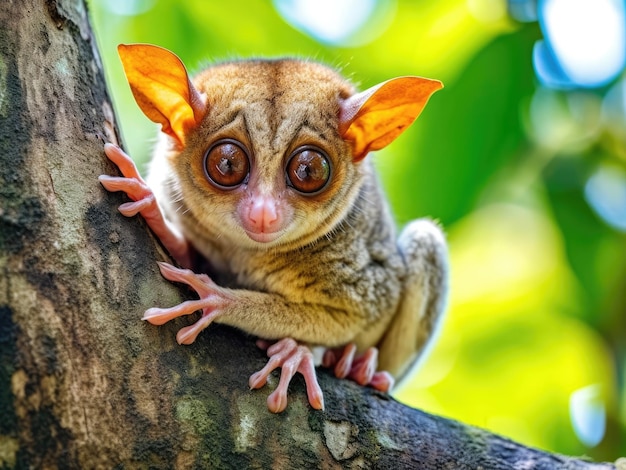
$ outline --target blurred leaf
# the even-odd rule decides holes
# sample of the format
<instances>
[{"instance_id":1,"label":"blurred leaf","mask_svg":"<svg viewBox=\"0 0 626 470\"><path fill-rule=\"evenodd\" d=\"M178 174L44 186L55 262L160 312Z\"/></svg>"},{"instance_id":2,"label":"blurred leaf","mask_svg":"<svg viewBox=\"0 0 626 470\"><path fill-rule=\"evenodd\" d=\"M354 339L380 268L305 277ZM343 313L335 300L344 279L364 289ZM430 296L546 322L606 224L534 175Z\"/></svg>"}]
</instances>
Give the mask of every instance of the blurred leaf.
<instances>
[{"instance_id":1,"label":"blurred leaf","mask_svg":"<svg viewBox=\"0 0 626 470\"><path fill-rule=\"evenodd\" d=\"M402 221L425 215L435 217L447 225L459 219L474 207L482 190L492 176L511 160L516 158L526 142L520 115L520 102L532 94L534 89L533 72L530 60L533 40L537 35L537 30L531 26L515 33L496 38L476 55L459 75L457 82L445 83L446 88L434 96L417 124L418 132L412 134L413 140L405 143L406 153L411 160L397 165L387 176L399 190L389 193L397 214ZM406 195L408 187L410 191L410 198Z\"/></svg>"},{"instance_id":2,"label":"blurred leaf","mask_svg":"<svg viewBox=\"0 0 626 470\"><path fill-rule=\"evenodd\" d=\"M585 199L584 192L585 184L594 166L595 158L570 157L554 158L543 173L551 210L562 234L568 261L577 277L587 297L587 303L584 313L588 322L600 328L613 324L610 317L619 313L611 311L607 300L613 298L616 290L623 288L623 279L618 275L626 271L626 258L604 254L614 252L614 248L626 246L626 236L611 228L594 213Z\"/></svg>"}]
</instances>

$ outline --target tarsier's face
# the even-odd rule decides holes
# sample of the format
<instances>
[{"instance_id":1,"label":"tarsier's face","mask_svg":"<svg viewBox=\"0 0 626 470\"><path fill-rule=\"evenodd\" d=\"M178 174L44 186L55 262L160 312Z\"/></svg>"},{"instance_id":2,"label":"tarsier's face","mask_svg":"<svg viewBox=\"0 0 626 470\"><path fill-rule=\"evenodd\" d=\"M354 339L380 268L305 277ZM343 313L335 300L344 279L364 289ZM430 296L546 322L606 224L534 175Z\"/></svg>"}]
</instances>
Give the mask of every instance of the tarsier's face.
<instances>
[{"instance_id":1,"label":"tarsier's face","mask_svg":"<svg viewBox=\"0 0 626 470\"><path fill-rule=\"evenodd\" d=\"M266 246L309 243L332 228L342 217L357 195L360 175L358 163L354 163L350 145L342 139L338 130L340 103L353 93L351 86L331 70L317 64L290 60L247 62L217 66L204 72L194 80L197 89L206 95L208 110L199 128L189 135L185 150L172 158L172 162L188 184L182 184L183 197L198 223L214 234L247 246Z\"/></svg>"},{"instance_id":2,"label":"tarsier's face","mask_svg":"<svg viewBox=\"0 0 626 470\"><path fill-rule=\"evenodd\" d=\"M160 149L170 161L175 174L168 176L172 198L186 214L186 225L193 224L195 232L206 232L206 238L216 237L241 247L302 246L332 231L350 209L358 195L363 168L360 163L369 151L384 148L406 129L417 117L432 94L443 86L439 81L416 77L397 77L356 94L350 84L328 67L301 60L251 60L218 65L205 70L191 82L180 59L167 50L152 45L120 45L118 49L135 99L148 118L160 124L168 150Z\"/></svg>"}]
</instances>

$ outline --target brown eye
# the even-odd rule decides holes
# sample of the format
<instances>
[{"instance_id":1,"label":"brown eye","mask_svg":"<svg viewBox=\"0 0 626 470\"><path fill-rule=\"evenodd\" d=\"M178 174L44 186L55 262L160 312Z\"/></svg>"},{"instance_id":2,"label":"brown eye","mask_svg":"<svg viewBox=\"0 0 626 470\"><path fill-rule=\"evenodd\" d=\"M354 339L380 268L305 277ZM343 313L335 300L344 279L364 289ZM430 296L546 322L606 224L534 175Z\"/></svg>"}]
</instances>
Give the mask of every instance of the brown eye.
<instances>
[{"instance_id":1,"label":"brown eye","mask_svg":"<svg viewBox=\"0 0 626 470\"><path fill-rule=\"evenodd\" d=\"M291 157L287 164L286 172L289 183L293 188L300 192L309 194L318 192L325 187L330 178L331 168L329 159L322 151L311 147L304 147L297 150Z\"/></svg>"},{"instance_id":2,"label":"brown eye","mask_svg":"<svg viewBox=\"0 0 626 470\"><path fill-rule=\"evenodd\" d=\"M205 168L208 179L215 185L220 188L227 189L231 189L243 183L249 173L250 165L248 155L239 142L228 139L219 141L209 148L205 156Z\"/></svg>"}]
</instances>

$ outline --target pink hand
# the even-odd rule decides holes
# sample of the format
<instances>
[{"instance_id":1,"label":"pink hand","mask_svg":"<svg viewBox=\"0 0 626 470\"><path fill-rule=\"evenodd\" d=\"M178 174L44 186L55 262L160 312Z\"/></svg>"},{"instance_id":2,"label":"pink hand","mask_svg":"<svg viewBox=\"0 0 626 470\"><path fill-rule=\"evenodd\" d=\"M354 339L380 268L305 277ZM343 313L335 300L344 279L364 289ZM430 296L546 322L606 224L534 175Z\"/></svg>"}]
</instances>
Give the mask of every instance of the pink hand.
<instances>
[{"instance_id":1,"label":"pink hand","mask_svg":"<svg viewBox=\"0 0 626 470\"><path fill-rule=\"evenodd\" d=\"M373 347L369 348L361 355L355 356L356 350L356 346L353 342L343 348L331 349L326 351L323 358L322 365L329 368L334 367L334 372L337 378L348 378L363 386L369 386L383 392L389 392L394 384L394 379L391 374L385 371L376 371L377 367L377 362L378 350Z\"/></svg>"},{"instance_id":2,"label":"pink hand","mask_svg":"<svg viewBox=\"0 0 626 470\"><path fill-rule=\"evenodd\" d=\"M324 409L323 394L317 380L315 369L313 354L307 346L301 345L291 338L285 338L273 344L262 340L257 341L257 345L262 349L266 349L269 360L265 367L251 376L248 383L252 389L260 388L266 384L268 376L275 368L282 367L279 383L276 389L268 396L267 403L270 411L276 413L282 412L287 407L287 392L289 383L297 371L304 376L309 402L314 409Z\"/></svg>"},{"instance_id":3,"label":"pink hand","mask_svg":"<svg viewBox=\"0 0 626 470\"><path fill-rule=\"evenodd\" d=\"M180 330L177 335L178 344L190 344L194 342L199 333L221 314L221 308L231 301L222 293L220 288L207 276L203 274L198 275L187 269L180 269L166 263L158 263L162 275L168 280L187 284L198 293L201 299L193 301L187 301L170 308L151 308L146 311L142 319L154 325L161 325L170 320L183 315L187 315L201 309L203 313L202 317L195 323Z\"/></svg>"},{"instance_id":4,"label":"pink hand","mask_svg":"<svg viewBox=\"0 0 626 470\"><path fill-rule=\"evenodd\" d=\"M105 153L110 160L117 165L124 177L114 177L102 174L98 179L108 192L123 191L134 201L120 205L119 210L124 216L130 217L140 213L146 221L149 226L175 260L183 266L187 267L191 266L190 253L189 247L185 239L165 220L152 191L141 177L132 159L116 145L108 143L104 147Z\"/></svg>"}]
</instances>

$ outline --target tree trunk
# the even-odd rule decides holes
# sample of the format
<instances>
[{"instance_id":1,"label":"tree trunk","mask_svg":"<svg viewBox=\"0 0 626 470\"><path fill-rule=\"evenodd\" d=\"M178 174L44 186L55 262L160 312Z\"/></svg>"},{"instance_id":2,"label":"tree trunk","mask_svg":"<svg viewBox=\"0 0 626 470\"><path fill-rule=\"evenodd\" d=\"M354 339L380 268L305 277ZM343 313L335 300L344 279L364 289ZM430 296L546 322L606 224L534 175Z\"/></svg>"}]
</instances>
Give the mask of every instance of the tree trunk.
<instances>
[{"instance_id":1,"label":"tree trunk","mask_svg":"<svg viewBox=\"0 0 626 470\"><path fill-rule=\"evenodd\" d=\"M160 277L155 261L166 257L140 219L125 219L115 210L124 197L103 191L96 176L114 171L102 152L103 141L115 141L114 120L95 43L82 1L5 1L0 12L0 403L0 468L336 468L402 468L441 469L578 468L610 469L613 465L595 464L529 449L489 433L404 407L386 396L320 373L327 408L323 413L309 409L301 380L295 382L287 411L277 416L267 412L265 400L273 385L258 391L248 391L247 376L264 365L265 357L246 336L224 327L211 327L191 346L178 346L173 338L185 320L157 328L139 320L146 307L175 305L186 295Z\"/></svg>"}]
</instances>

